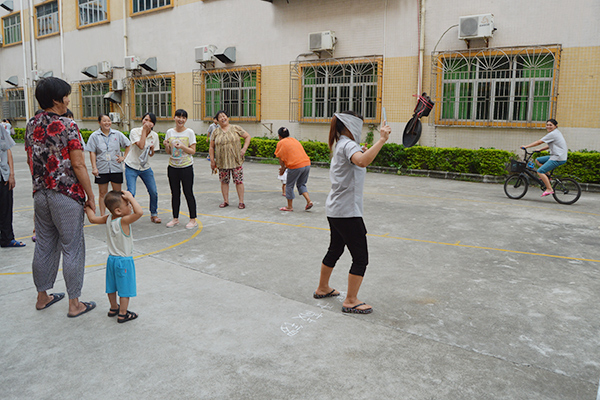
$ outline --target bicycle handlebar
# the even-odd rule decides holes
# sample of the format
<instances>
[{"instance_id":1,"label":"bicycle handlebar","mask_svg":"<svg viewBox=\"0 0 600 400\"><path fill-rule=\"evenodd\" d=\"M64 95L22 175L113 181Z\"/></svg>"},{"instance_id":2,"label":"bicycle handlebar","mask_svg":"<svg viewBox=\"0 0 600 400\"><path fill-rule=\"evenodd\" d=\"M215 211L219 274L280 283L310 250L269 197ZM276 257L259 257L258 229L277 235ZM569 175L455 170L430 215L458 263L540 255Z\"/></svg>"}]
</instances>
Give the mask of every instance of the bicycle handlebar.
<instances>
[{"instance_id":1,"label":"bicycle handlebar","mask_svg":"<svg viewBox=\"0 0 600 400\"><path fill-rule=\"evenodd\" d=\"M526 148L525 147L521 147L522 151L523 149L526 155L528 154L541 153L541 150L533 150L532 152L528 152Z\"/></svg>"}]
</instances>

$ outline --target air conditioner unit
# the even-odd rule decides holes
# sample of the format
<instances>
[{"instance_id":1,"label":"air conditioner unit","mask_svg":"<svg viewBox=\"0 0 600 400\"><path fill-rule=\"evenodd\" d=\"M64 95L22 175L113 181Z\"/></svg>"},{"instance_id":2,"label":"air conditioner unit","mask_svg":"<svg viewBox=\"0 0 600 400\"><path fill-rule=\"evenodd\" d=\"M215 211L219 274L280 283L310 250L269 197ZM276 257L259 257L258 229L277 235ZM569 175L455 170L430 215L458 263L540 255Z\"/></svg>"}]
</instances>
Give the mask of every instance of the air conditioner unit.
<instances>
[{"instance_id":1,"label":"air conditioner unit","mask_svg":"<svg viewBox=\"0 0 600 400\"><path fill-rule=\"evenodd\" d=\"M124 89L124 85L122 80L118 79L113 79L112 82L112 90L115 91L120 91Z\"/></svg>"},{"instance_id":2,"label":"air conditioner unit","mask_svg":"<svg viewBox=\"0 0 600 400\"><path fill-rule=\"evenodd\" d=\"M102 61L97 64L98 71L99 73L103 74L110 73L111 71L111 63L108 61Z\"/></svg>"},{"instance_id":3,"label":"air conditioner unit","mask_svg":"<svg viewBox=\"0 0 600 400\"><path fill-rule=\"evenodd\" d=\"M481 15L464 16L459 18L459 22L458 39L470 39L491 37L494 30L494 21L493 14L483 14Z\"/></svg>"},{"instance_id":4,"label":"air conditioner unit","mask_svg":"<svg viewBox=\"0 0 600 400\"><path fill-rule=\"evenodd\" d=\"M125 69L128 70L135 70L139 69L139 58L136 56L128 56L124 58Z\"/></svg>"},{"instance_id":5,"label":"air conditioner unit","mask_svg":"<svg viewBox=\"0 0 600 400\"><path fill-rule=\"evenodd\" d=\"M315 51L334 50L336 42L335 32L331 31L324 31L322 32L309 33L308 42L310 51Z\"/></svg>"},{"instance_id":6,"label":"air conditioner unit","mask_svg":"<svg viewBox=\"0 0 600 400\"><path fill-rule=\"evenodd\" d=\"M217 48L215 45L204 45L195 48L195 58L196 62L200 63L205 62L214 61L214 54Z\"/></svg>"},{"instance_id":7,"label":"air conditioner unit","mask_svg":"<svg viewBox=\"0 0 600 400\"><path fill-rule=\"evenodd\" d=\"M121 122L121 118L120 113L116 112L111 112L109 113L109 117L111 121L111 122L115 123L119 123Z\"/></svg>"}]
</instances>

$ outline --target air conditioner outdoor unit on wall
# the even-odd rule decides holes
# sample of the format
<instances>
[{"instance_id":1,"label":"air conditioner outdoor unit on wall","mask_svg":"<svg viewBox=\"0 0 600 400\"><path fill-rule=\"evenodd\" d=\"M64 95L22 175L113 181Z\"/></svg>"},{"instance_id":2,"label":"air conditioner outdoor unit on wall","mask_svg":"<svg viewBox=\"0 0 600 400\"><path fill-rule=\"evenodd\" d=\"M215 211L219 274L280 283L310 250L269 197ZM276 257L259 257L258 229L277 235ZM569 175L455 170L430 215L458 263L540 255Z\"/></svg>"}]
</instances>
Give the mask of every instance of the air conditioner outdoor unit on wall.
<instances>
[{"instance_id":1,"label":"air conditioner outdoor unit on wall","mask_svg":"<svg viewBox=\"0 0 600 400\"><path fill-rule=\"evenodd\" d=\"M119 91L124 89L123 81L119 79L113 79L112 82L112 90L115 91Z\"/></svg>"},{"instance_id":2,"label":"air conditioner outdoor unit on wall","mask_svg":"<svg viewBox=\"0 0 600 400\"><path fill-rule=\"evenodd\" d=\"M111 68L112 66L110 62L108 61L100 61L102 62L98 62L97 69L98 67L98 72L102 74L106 74L110 72L111 72Z\"/></svg>"},{"instance_id":3,"label":"air conditioner outdoor unit on wall","mask_svg":"<svg viewBox=\"0 0 600 400\"><path fill-rule=\"evenodd\" d=\"M459 18L459 23L458 38L462 39L487 38L492 36L494 29L494 19L493 14L483 14L481 15L464 16Z\"/></svg>"},{"instance_id":4,"label":"air conditioner outdoor unit on wall","mask_svg":"<svg viewBox=\"0 0 600 400\"><path fill-rule=\"evenodd\" d=\"M128 70L134 70L139 69L139 58L136 56L128 56L124 58L125 69Z\"/></svg>"},{"instance_id":5,"label":"air conditioner outdoor unit on wall","mask_svg":"<svg viewBox=\"0 0 600 400\"><path fill-rule=\"evenodd\" d=\"M111 112L109 113L109 117L112 123L117 123L121 122L121 118L120 113L116 112Z\"/></svg>"},{"instance_id":6,"label":"air conditioner outdoor unit on wall","mask_svg":"<svg viewBox=\"0 0 600 400\"><path fill-rule=\"evenodd\" d=\"M217 49L217 46L213 45L201 45L203 46L196 47L195 50L195 61L200 63L214 61L214 54Z\"/></svg>"},{"instance_id":7,"label":"air conditioner outdoor unit on wall","mask_svg":"<svg viewBox=\"0 0 600 400\"><path fill-rule=\"evenodd\" d=\"M324 31L322 32L309 33L308 42L310 51L315 51L334 50L336 42L335 32L331 31Z\"/></svg>"}]
</instances>

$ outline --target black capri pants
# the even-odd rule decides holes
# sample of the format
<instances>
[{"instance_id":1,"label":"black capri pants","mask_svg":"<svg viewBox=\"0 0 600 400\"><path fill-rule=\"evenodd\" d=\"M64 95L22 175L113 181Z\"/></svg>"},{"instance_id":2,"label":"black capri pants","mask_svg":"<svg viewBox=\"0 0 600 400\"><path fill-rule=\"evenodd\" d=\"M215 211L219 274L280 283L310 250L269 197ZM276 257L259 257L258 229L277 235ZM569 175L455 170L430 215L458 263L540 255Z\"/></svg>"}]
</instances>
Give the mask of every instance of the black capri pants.
<instances>
[{"instance_id":1,"label":"black capri pants","mask_svg":"<svg viewBox=\"0 0 600 400\"><path fill-rule=\"evenodd\" d=\"M349 273L353 275L364 276L368 262L367 231L362 217L344 218L335 218L327 217L330 228L330 244L327 253L322 261L323 265L333 268L343 253L346 245L352 256L352 264Z\"/></svg>"},{"instance_id":2,"label":"black capri pants","mask_svg":"<svg viewBox=\"0 0 600 400\"><path fill-rule=\"evenodd\" d=\"M179 218L180 205L181 199L181 187L183 187L183 191L187 202L189 213L189 217L194 220L197 216L195 196L193 194L193 188L194 176L193 165L182 168L176 168L168 165L168 176L172 197L172 204L173 218Z\"/></svg>"}]
</instances>

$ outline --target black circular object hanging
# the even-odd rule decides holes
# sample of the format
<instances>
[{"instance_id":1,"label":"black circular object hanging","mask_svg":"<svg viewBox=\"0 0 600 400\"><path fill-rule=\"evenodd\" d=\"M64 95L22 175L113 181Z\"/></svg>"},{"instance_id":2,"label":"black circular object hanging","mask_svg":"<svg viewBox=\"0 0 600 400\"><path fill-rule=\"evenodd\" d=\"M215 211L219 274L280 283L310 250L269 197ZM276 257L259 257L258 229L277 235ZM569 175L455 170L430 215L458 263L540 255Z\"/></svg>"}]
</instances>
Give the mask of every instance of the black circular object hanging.
<instances>
[{"instance_id":1,"label":"black circular object hanging","mask_svg":"<svg viewBox=\"0 0 600 400\"><path fill-rule=\"evenodd\" d=\"M403 143L404 147L411 147L415 145L419 140L421 135L422 129L422 125L420 119L415 115L408 121L404 130L403 137Z\"/></svg>"}]
</instances>

